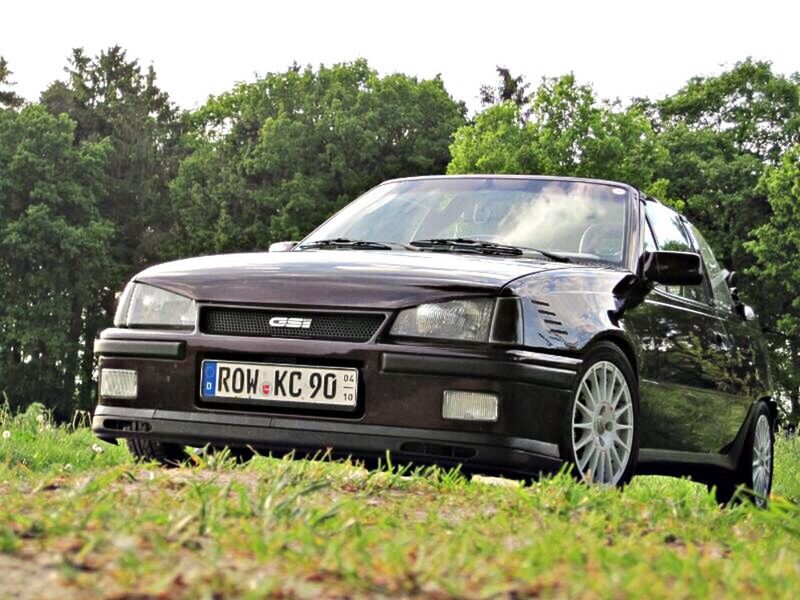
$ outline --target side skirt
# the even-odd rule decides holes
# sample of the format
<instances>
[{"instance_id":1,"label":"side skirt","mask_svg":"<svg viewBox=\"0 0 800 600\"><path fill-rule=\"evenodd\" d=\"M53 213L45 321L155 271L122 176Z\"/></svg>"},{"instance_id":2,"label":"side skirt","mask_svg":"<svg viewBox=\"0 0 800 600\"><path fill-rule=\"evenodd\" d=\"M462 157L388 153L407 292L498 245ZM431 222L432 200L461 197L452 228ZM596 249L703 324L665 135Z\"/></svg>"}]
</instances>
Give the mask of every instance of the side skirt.
<instances>
[{"instance_id":1,"label":"side skirt","mask_svg":"<svg viewBox=\"0 0 800 600\"><path fill-rule=\"evenodd\" d=\"M641 448L639 452L636 474L643 475L662 475L678 477L689 477L695 481L707 484L714 484L734 473L738 467L748 432L751 426L756 404L754 403L750 408L746 417L735 439L728 447L724 448L718 453L701 453L670 450Z\"/></svg>"}]
</instances>

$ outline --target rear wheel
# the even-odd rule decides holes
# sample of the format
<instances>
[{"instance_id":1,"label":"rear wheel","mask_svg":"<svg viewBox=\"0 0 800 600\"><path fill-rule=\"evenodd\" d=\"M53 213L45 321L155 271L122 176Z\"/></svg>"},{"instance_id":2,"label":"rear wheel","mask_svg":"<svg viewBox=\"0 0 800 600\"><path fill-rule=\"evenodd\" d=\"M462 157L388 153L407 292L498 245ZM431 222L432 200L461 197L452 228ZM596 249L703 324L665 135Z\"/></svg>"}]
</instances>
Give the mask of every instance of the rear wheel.
<instances>
[{"instance_id":1,"label":"rear wheel","mask_svg":"<svg viewBox=\"0 0 800 600\"><path fill-rule=\"evenodd\" d=\"M159 463L163 466L177 467L187 456L181 445L143 438L132 437L134 438L126 438L126 443L131 453L137 461L149 462L154 461ZM128 430L136 431L136 424Z\"/></svg>"},{"instance_id":2,"label":"rear wheel","mask_svg":"<svg viewBox=\"0 0 800 600\"><path fill-rule=\"evenodd\" d=\"M569 419L563 441L563 453L573 465L574 472L588 481L611 486L622 486L631 479L638 456L638 391L634 372L626 356L615 344L601 341L590 351L579 374L568 412Z\"/></svg>"},{"instance_id":3,"label":"rear wheel","mask_svg":"<svg viewBox=\"0 0 800 600\"><path fill-rule=\"evenodd\" d=\"M721 504L728 504L734 499L751 498L753 503L760 507L765 507L772 487L774 450L773 420L768 406L762 401L756 407L754 416L741 454L736 472L731 476L717 483L716 488L716 499ZM741 485L750 492L737 496L736 491Z\"/></svg>"}]
</instances>

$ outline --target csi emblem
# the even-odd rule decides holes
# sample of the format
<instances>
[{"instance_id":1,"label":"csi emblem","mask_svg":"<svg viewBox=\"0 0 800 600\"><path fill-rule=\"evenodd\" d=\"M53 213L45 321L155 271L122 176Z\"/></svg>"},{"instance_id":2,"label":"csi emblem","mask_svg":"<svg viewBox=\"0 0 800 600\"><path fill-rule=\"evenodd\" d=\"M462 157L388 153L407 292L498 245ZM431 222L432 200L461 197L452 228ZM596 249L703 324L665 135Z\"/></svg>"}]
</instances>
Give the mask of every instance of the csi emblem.
<instances>
[{"instance_id":1,"label":"csi emblem","mask_svg":"<svg viewBox=\"0 0 800 600\"><path fill-rule=\"evenodd\" d=\"M280 328L309 329L312 323L312 319L308 318L290 317L277 316L271 318L269 321L269 327Z\"/></svg>"}]
</instances>

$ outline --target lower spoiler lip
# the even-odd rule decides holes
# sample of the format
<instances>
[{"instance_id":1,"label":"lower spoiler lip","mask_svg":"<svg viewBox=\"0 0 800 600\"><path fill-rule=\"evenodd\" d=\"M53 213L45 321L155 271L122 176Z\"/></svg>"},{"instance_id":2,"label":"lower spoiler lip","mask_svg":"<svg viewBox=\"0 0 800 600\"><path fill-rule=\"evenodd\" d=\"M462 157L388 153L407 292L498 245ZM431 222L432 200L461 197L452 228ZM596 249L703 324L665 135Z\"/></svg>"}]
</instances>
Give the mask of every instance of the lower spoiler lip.
<instances>
[{"instance_id":1,"label":"lower spoiler lip","mask_svg":"<svg viewBox=\"0 0 800 600\"><path fill-rule=\"evenodd\" d=\"M359 459L384 459L389 451L393 460L459 466L466 472L532 474L539 472L554 472L563 466L558 445L549 442L493 433L451 431L273 417L253 415L177 411L116 407L99 405L93 416L92 431L101 439L111 442L120 438L149 438L193 446L215 445L248 446L257 449L297 451L300 456L331 452L337 456Z\"/></svg>"}]
</instances>

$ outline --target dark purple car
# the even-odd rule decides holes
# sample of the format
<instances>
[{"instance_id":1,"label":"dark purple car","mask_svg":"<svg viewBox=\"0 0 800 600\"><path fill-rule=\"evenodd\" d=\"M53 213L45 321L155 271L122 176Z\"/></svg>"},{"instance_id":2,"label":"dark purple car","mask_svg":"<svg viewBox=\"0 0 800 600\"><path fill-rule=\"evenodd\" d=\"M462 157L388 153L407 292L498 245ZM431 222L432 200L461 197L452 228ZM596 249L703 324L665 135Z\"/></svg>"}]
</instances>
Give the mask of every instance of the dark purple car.
<instances>
[{"instance_id":1,"label":"dark purple car","mask_svg":"<svg viewBox=\"0 0 800 600\"><path fill-rule=\"evenodd\" d=\"M269 251L188 259L152 267L134 277L120 299L114 327L103 331L94 348L99 360L99 400L92 427L103 440L126 438L136 457L166 461L180 460L184 446L249 446L262 451L320 451L373 461L390 451L393 461L461 466L465 471L498 472L526 477L557 470L566 462L593 481L618 486L637 473L687 475L716 486L724 500L742 483L764 500L771 489L775 409L763 341L752 310L738 300L730 273L720 267L698 229L673 211L627 184L567 178L481 175L412 178L385 182L348 205L301 242L275 244Z\"/></svg>"}]
</instances>

